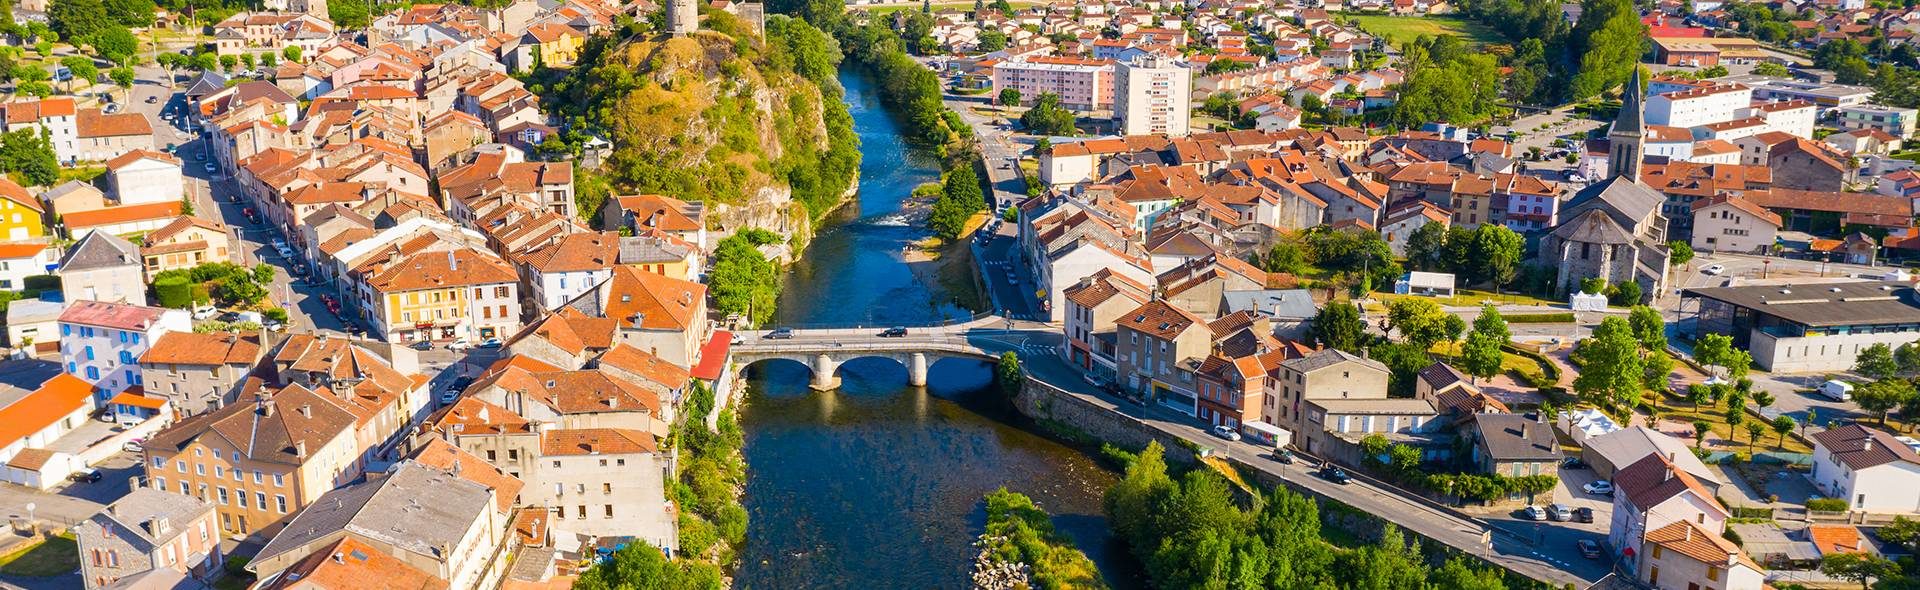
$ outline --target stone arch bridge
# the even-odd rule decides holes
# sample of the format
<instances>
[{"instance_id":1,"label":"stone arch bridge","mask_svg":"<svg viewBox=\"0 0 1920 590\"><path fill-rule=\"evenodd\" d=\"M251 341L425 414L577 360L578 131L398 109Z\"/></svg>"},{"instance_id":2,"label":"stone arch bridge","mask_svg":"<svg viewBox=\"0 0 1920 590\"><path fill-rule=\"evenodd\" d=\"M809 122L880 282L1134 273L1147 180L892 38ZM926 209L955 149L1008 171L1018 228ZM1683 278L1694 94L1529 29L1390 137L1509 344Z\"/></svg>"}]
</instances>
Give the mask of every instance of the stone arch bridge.
<instances>
[{"instance_id":1,"label":"stone arch bridge","mask_svg":"<svg viewBox=\"0 0 1920 590\"><path fill-rule=\"evenodd\" d=\"M839 388L840 380L837 371L841 364L857 358L876 357L893 359L907 368L911 386L926 386L928 367L944 358L996 359L998 354L980 346L985 337L968 334L975 330L1004 325L1005 319L989 316L960 324L926 327L908 327L905 336L883 336L883 327L792 329L788 338L769 338L773 330L739 331L740 342L732 347L732 355L743 366L770 359L784 359L798 362L812 369L811 388L818 392Z\"/></svg>"}]
</instances>

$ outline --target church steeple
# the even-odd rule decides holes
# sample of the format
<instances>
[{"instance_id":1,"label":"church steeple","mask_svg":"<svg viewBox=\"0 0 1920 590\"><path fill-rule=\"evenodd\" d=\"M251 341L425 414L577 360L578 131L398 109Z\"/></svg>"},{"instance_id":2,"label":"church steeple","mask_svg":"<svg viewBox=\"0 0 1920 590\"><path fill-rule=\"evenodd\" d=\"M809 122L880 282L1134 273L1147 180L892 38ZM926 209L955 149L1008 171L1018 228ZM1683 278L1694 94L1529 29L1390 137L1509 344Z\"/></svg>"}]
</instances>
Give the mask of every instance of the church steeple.
<instances>
[{"instance_id":1,"label":"church steeple","mask_svg":"<svg viewBox=\"0 0 1920 590\"><path fill-rule=\"evenodd\" d=\"M1632 181L1640 181L1645 137L1643 119L1642 91L1639 68L1636 64L1623 92L1623 104L1609 134L1609 178L1626 178Z\"/></svg>"}]
</instances>

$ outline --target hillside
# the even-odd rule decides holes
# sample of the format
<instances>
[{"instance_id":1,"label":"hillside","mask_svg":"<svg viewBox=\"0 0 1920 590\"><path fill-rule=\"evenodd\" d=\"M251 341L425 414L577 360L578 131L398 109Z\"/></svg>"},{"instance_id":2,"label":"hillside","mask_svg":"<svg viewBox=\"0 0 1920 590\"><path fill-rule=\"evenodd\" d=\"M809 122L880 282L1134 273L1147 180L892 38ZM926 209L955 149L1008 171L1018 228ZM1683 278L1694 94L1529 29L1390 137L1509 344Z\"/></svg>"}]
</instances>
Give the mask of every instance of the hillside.
<instances>
[{"instance_id":1,"label":"hillside","mask_svg":"<svg viewBox=\"0 0 1920 590\"><path fill-rule=\"evenodd\" d=\"M703 31L680 39L640 31L647 27L640 23L590 41L574 70L545 88L537 88L550 112L568 120L569 127L599 130L615 147L602 170L615 194L656 193L707 203L720 230L758 227L804 240L811 235L811 221L830 210L850 194L859 159L858 146L835 74L840 55L829 37L805 23L779 16L768 17L765 38L731 15L717 12L703 16Z\"/></svg>"}]
</instances>

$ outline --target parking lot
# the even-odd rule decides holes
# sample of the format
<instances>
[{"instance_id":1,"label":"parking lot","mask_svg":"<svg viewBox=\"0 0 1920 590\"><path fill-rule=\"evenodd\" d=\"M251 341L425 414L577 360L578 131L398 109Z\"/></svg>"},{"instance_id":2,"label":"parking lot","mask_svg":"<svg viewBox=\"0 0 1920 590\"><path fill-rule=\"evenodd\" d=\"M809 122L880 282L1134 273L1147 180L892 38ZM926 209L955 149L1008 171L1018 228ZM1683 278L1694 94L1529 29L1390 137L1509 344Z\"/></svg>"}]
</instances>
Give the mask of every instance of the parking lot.
<instances>
[{"instance_id":1,"label":"parking lot","mask_svg":"<svg viewBox=\"0 0 1920 590\"><path fill-rule=\"evenodd\" d=\"M1554 504L1565 506L1568 512L1584 509L1591 510L1592 522L1580 522L1549 520L1541 521L1531 519L1524 508L1514 508L1510 504L1500 508L1467 509L1487 520L1490 525L1533 542L1534 556L1562 568L1599 577L1612 568L1605 558L1605 547L1612 505L1612 497L1588 494L1581 488L1596 479L1594 471L1588 468L1559 470L1560 484L1548 498L1536 498L1536 505L1544 509ZM1582 540L1595 542L1601 549L1601 558L1590 558L1583 555L1578 545Z\"/></svg>"}]
</instances>

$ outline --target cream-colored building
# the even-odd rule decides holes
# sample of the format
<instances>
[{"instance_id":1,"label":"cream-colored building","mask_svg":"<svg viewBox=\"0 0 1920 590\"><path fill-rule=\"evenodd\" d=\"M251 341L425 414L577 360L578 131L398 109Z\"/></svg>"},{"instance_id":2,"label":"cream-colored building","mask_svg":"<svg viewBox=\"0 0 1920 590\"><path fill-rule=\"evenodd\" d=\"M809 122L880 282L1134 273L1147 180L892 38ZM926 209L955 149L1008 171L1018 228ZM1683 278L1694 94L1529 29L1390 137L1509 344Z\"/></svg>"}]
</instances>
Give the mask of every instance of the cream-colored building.
<instances>
[{"instance_id":1,"label":"cream-colored building","mask_svg":"<svg viewBox=\"0 0 1920 590\"><path fill-rule=\"evenodd\" d=\"M1781 216L1739 196L1718 196L1712 198L1696 200L1691 205L1693 218L1691 246L1694 250L1705 252L1762 253L1774 244L1782 222Z\"/></svg>"},{"instance_id":2,"label":"cream-colored building","mask_svg":"<svg viewBox=\"0 0 1920 590\"><path fill-rule=\"evenodd\" d=\"M1190 130L1190 70L1163 56L1147 54L1130 61L1118 61L1114 75L1114 109L1121 135L1162 134L1178 137L1187 135Z\"/></svg>"},{"instance_id":3,"label":"cream-colored building","mask_svg":"<svg viewBox=\"0 0 1920 590\"><path fill-rule=\"evenodd\" d=\"M145 395L169 398L174 408L186 416L198 415L232 403L242 382L264 350L259 335L228 332L168 332L160 337L139 359Z\"/></svg>"},{"instance_id":4,"label":"cream-colored building","mask_svg":"<svg viewBox=\"0 0 1920 590\"><path fill-rule=\"evenodd\" d=\"M1307 356L1282 362L1277 373L1280 384L1277 396L1268 396L1262 411L1263 421L1298 432L1310 429L1325 429L1326 416L1310 414L1307 401L1320 399L1331 400L1382 399L1388 398L1389 369L1379 362L1335 349L1323 349Z\"/></svg>"}]
</instances>

